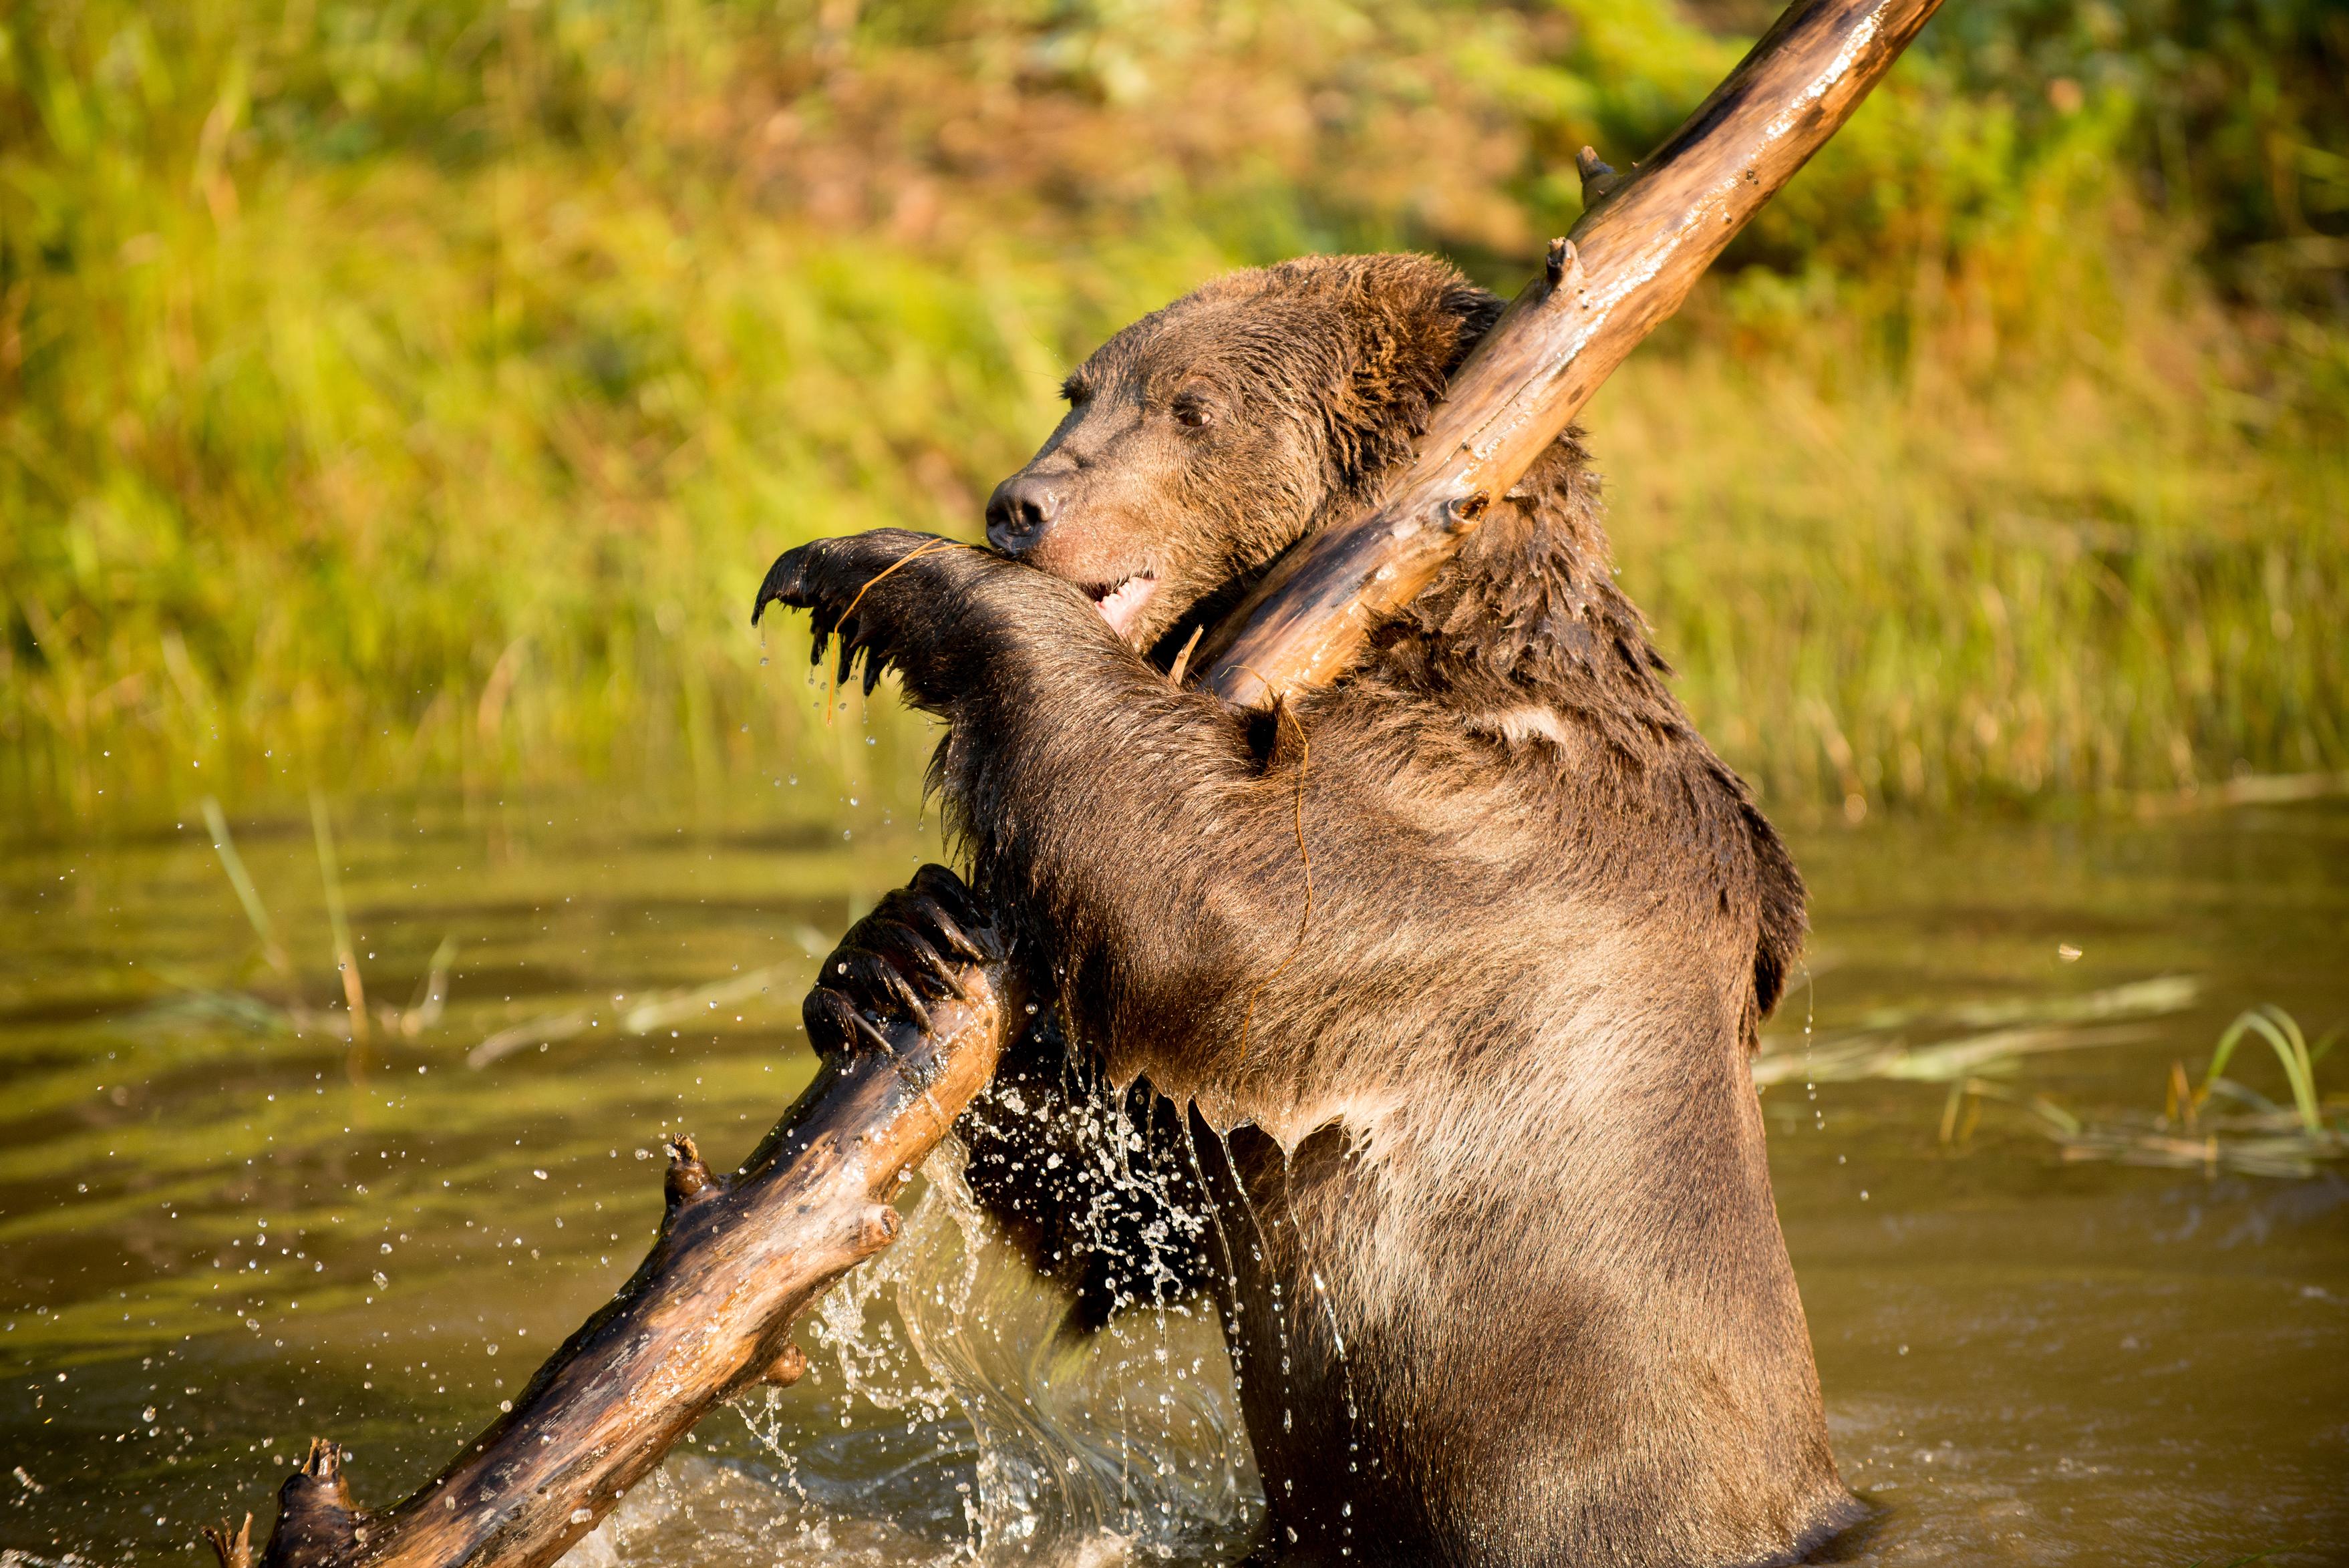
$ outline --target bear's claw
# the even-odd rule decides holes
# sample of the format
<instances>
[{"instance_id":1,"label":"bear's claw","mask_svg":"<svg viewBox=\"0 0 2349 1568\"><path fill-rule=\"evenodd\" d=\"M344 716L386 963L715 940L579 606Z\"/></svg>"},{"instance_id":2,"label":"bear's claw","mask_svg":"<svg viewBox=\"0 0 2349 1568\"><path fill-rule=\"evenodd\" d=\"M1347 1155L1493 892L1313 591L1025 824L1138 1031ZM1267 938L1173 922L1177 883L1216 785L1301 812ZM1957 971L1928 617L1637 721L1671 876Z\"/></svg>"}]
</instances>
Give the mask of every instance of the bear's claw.
<instances>
[{"instance_id":1,"label":"bear's claw","mask_svg":"<svg viewBox=\"0 0 2349 1568\"><path fill-rule=\"evenodd\" d=\"M956 969L956 962L984 962L991 955L968 927L985 931L968 890L950 870L926 864L907 887L890 892L844 935L839 946L823 961L816 985L802 1003L802 1021L812 1045L826 1059L867 1047L895 1054L887 1037L874 1019L904 1016L926 1032L934 1026L927 1004L947 997L968 1001L969 993Z\"/></svg>"},{"instance_id":2,"label":"bear's claw","mask_svg":"<svg viewBox=\"0 0 2349 1568\"><path fill-rule=\"evenodd\" d=\"M821 663L832 640L839 641L837 677L843 684L854 676L859 655L864 659L864 688L870 694L885 665L901 665L906 624L913 621L903 579L880 593L874 591L916 559L961 550L951 540L891 528L843 538L817 540L785 552L770 568L755 598L751 619L756 626L770 603L807 609L811 615L812 662Z\"/></svg>"}]
</instances>

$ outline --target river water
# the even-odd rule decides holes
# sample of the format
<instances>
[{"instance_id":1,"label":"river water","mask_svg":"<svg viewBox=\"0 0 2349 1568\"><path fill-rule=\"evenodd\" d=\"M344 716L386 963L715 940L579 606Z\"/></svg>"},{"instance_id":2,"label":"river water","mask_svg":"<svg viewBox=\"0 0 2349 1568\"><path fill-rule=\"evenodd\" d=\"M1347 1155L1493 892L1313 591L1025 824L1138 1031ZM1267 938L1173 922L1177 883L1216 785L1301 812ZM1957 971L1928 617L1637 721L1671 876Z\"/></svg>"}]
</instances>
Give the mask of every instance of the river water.
<instances>
[{"instance_id":1,"label":"river water","mask_svg":"<svg viewBox=\"0 0 2349 1568\"><path fill-rule=\"evenodd\" d=\"M715 1165L741 1155L812 1070L794 1020L816 951L936 842L905 810L783 790L753 806L618 810L596 798L340 801L325 814L369 1038L350 1036L316 827L306 811L229 819L250 914L197 808L150 832L0 848L0 1553L12 1564L189 1563L199 1524L256 1511L312 1433L345 1440L362 1502L391 1501L433 1470L635 1266L658 1212L661 1139L689 1130ZM2206 810L2081 826L1901 824L1795 836L1815 894L1809 971L1775 1022L1760 1065L1774 1171L1846 1478L1878 1509L1836 1560L1884 1564L2349 1563L2349 1047L2316 1061L2313 1137L2263 1036L2249 1036L2190 1130L2174 1102L2173 1063L2196 1085L2227 1022L2256 1004L2281 1007L2314 1040L2349 1018L2349 809L2319 802ZM891 1260L801 1333L816 1369L801 1387L718 1414L571 1559L575 1568L942 1562L985 1549L994 1560L1224 1562L1242 1553L1257 1503L1217 1338L1206 1316L1134 1313L1090 1345L1054 1334L1057 1308L959 1212L942 1168Z\"/></svg>"}]
</instances>

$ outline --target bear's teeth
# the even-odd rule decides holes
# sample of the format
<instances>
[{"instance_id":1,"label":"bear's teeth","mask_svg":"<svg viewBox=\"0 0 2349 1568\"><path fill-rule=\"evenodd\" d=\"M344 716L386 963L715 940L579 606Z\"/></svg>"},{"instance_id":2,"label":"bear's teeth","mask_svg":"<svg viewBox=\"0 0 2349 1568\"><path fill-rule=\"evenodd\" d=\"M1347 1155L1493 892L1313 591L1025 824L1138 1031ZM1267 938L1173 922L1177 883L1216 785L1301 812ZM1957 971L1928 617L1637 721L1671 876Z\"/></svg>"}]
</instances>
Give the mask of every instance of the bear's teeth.
<instances>
[{"instance_id":1,"label":"bear's teeth","mask_svg":"<svg viewBox=\"0 0 2349 1568\"><path fill-rule=\"evenodd\" d=\"M1100 610L1113 630L1123 635L1158 588L1158 582L1154 576L1139 575L1128 579L1100 597L1097 601Z\"/></svg>"}]
</instances>

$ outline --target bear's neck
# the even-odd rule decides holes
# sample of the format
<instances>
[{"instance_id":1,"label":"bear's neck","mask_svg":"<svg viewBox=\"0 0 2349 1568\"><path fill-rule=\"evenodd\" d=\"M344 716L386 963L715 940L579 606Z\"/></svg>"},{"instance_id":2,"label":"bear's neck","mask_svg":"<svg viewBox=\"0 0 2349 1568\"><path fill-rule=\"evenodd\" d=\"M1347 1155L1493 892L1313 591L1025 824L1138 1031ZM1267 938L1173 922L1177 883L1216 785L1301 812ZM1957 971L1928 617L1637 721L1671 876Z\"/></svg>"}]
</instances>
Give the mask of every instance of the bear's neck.
<instances>
[{"instance_id":1,"label":"bear's neck","mask_svg":"<svg viewBox=\"0 0 2349 1568\"><path fill-rule=\"evenodd\" d=\"M1475 706L1529 701L1677 728L1686 721L1662 683L1670 669L1650 642L1645 619L1618 586L1599 511L1597 481L1571 432L1543 459L1421 594L1373 640L1385 673L1431 695Z\"/></svg>"}]
</instances>

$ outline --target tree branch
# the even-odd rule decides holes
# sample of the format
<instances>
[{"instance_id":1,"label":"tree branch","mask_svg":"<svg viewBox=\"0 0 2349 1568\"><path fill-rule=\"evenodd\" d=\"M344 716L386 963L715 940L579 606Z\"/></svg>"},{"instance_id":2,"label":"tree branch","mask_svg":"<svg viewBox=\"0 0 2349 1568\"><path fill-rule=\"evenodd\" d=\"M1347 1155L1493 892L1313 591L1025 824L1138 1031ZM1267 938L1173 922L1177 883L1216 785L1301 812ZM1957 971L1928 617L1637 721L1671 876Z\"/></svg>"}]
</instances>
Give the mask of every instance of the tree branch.
<instances>
[{"instance_id":1,"label":"tree branch","mask_svg":"<svg viewBox=\"0 0 2349 1568\"><path fill-rule=\"evenodd\" d=\"M895 1237L897 1189L983 1086L1027 1008L1016 967L999 959L956 966L968 1001L932 1005L929 1032L901 1017L884 1025L894 1051L825 1069L733 1178L714 1176L682 1136L672 1148L667 1211L653 1249L628 1284L542 1367L511 1408L423 1490L377 1514L353 1507L336 1445L320 1440L280 1492L280 1511L260 1568L541 1568L564 1554L717 1403L759 1381L792 1382L806 1364L788 1337L794 1320L831 1283ZM1208 640L1206 683L1235 705L1257 706L1342 672L1371 626L1414 596L1637 343L1671 313L1727 241L1846 119L1938 5L1940 0L1796 0L1726 81L1641 169L1620 175L1584 150L1585 216L1460 369L1408 472L1381 505L1302 544ZM245 1531L206 1532L225 1568L252 1568Z\"/></svg>"},{"instance_id":2,"label":"tree branch","mask_svg":"<svg viewBox=\"0 0 2349 1568\"><path fill-rule=\"evenodd\" d=\"M1616 174L1587 149L1579 161L1588 207L1568 240L1552 242L1545 275L1527 285L1459 370L1420 444L1418 459L1381 504L1355 521L1323 531L1292 552L1206 641L1205 684L1238 707L1261 707L1288 689L1332 680L1351 661L1371 628L1408 604L1474 530L1494 497L1506 493L1640 340L1678 309L1699 276L1741 228L1839 128L1938 7L1940 0L1796 0L1682 128L1630 177Z\"/></svg>"},{"instance_id":3,"label":"tree branch","mask_svg":"<svg viewBox=\"0 0 2349 1568\"><path fill-rule=\"evenodd\" d=\"M988 1078L1027 1007L1018 965L1000 959L957 965L967 998L930 1004L931 1031L900 1019L884 1025L893 1053L867 1052L826 1068L732 1177L713 1174L687 1136L670 1145L665 1215L652 1249L629 1283L546 1361L506 1412L429 1484L396 1507L372 1513L353 1506L336 1444L315 1439L302 1466L279 1491L279 1514L260 1568L542 1568L564 1553L715 1405L762 1381L788 1385L805 1371L805 1357L788 1338L796 1318L843 1273L889 1244L902 1225L892 1200ZM251 1568L245 1532L227 1526L205 1532L224 1568Z\"/></svg>"}]
</instances>

